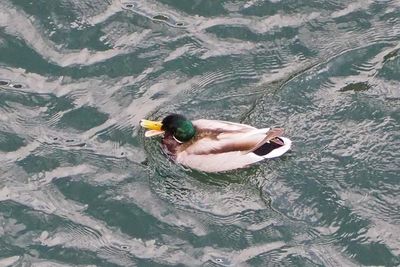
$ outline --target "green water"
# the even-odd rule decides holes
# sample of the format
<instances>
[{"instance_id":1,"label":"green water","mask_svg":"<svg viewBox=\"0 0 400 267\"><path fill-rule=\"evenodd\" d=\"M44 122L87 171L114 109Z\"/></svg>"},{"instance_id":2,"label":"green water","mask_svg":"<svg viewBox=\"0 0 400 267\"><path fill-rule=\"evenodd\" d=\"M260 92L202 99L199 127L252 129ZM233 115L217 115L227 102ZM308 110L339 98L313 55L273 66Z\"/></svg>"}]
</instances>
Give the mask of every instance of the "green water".
<instances>
[{"instance_id":1,"label":"green water","mask_svg":"<svg viewBox=\"0 0 400 267\"><path fill-rule=\"evenodd\" d=\"M400 260L400 1L356 0L268 1L158 0L125 2L121 0L0 0L0 266L366 266L399 266ZM140 118L158 119L172 112L181 113L193 119L204 118L229 120L261 127L282 126L294 144L292 151L278 159L266 161L246 169L220 174L209 174L188 170L169 161L162 152L157 139L147 140L138 125Z\"/></svg>"}]
</instances>

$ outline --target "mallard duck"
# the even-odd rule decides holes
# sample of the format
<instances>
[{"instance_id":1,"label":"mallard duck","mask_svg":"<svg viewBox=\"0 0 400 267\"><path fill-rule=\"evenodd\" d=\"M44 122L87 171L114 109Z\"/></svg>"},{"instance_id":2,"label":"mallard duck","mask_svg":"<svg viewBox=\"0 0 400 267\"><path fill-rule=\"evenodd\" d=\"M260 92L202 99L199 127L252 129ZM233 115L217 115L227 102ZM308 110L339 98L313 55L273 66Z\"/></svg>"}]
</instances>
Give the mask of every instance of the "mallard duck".
<instances>
[{"instance_id":1,"label":"mallard duck","mask_svg":"<svg viewBox=\"0 0 400 267\"><path fill-rule=\"evenodd\" d=\"M206 172L219 172L242 168L265 159L279 157L289 150L291 146L291 142L288 138L282 137L283 132L283 128L266 128L258 129L248 125L224 121L201 119L192 121L181 115L175 114L170 114L161 121L141 120L140 125L149 130L145 132L145 137L150 137L159 135L163 135L162 142L164 151L176 162L190 168Z\"/></svg>"}]
</instances>

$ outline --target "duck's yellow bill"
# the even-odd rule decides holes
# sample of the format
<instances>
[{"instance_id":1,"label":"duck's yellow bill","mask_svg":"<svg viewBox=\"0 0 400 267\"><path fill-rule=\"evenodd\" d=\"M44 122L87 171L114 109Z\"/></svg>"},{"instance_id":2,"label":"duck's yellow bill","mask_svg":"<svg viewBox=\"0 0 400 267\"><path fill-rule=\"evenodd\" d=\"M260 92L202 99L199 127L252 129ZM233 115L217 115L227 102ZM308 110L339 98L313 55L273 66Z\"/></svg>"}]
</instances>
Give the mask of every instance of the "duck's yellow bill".
<instances>
[{"instance_id":1,"label":"duck's yellow bill","mask_svg":"<svg viewBox=\"0 0 400 267\"><path fill-rule=\"evenodd\" d=\"M164 134L164 131L160 128L162 128L162 123L159 121L153 121L141 119L140 125L144 128L148 129L150 130L145 132L145 137L150 137L159 135Z\"/></svg>"}]
</instances>

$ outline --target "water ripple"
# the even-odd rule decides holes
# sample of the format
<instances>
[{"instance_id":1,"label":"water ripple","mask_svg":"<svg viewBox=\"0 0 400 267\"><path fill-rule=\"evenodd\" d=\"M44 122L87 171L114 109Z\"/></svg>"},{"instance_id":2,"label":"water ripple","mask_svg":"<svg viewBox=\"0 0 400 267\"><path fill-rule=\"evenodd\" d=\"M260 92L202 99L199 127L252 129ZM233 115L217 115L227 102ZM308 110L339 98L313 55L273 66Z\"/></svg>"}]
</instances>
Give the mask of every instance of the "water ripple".
<instances>
[{"instance_id":1,"label":"water ripple","mask_svg":"<svg viewBox=\"0 0 400 267\"><path fill-rule=\"evenodd\" d=\"M5 0L0 3L0 197L0 265L59 266L263 266L267 265L346 266L373 265L398 266L400 237L397 233L400 217L398 174L399 170L399 74L400 6L398 1L252 1L242 2L146 0L121 1L67 0L29 2L18 0ZM178 166L165 157L157 140L145 139L138 125L141 118L159 119L171 112L185 113L192 118L223 119L263 126L283 126L294 143L293 150L283 157L241 170L220 174L205 174Z\"/></svg>"}]
</instances>

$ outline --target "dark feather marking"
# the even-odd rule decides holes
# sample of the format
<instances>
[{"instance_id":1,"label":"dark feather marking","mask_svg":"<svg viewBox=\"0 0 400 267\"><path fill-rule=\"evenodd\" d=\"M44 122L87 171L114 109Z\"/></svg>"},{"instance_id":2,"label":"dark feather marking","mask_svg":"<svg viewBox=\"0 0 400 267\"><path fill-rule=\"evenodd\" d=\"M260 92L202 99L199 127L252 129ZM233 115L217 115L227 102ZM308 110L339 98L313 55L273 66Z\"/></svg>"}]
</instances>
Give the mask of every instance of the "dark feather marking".
<instances>
[{"instance_id":1,"label":"dark feather marking","mask_svg":"<svg viewBox=\"0 0 400 267\"><path fill-rule=\"evenodd\" d=\"M270 143L265 143L261 146L255 150L251 152L259 156L264 156L268 154L275 149L280 147L283 146L274 142L268 142ZM275 137L277 138L283 142L279 137Z\"/></svg>"},{"instance_id":2,"label":"dark feather marking","mask_svg":"<svg viewBox=\"0 0 400 267\"><path fill-rule=\"evenodd\" d=\"M253 152L262 146L266 143L269 143L271 140L273 143L274 138L275 138L282 135L284 131L284 129L282 128L274 128L270 130L269 130L266 135L265 138L253 147L246 152L248 153ZM280 138L279 140L281 140ZM283 141L282 142L283 144Z\"/></svg>"}]
</instances>

